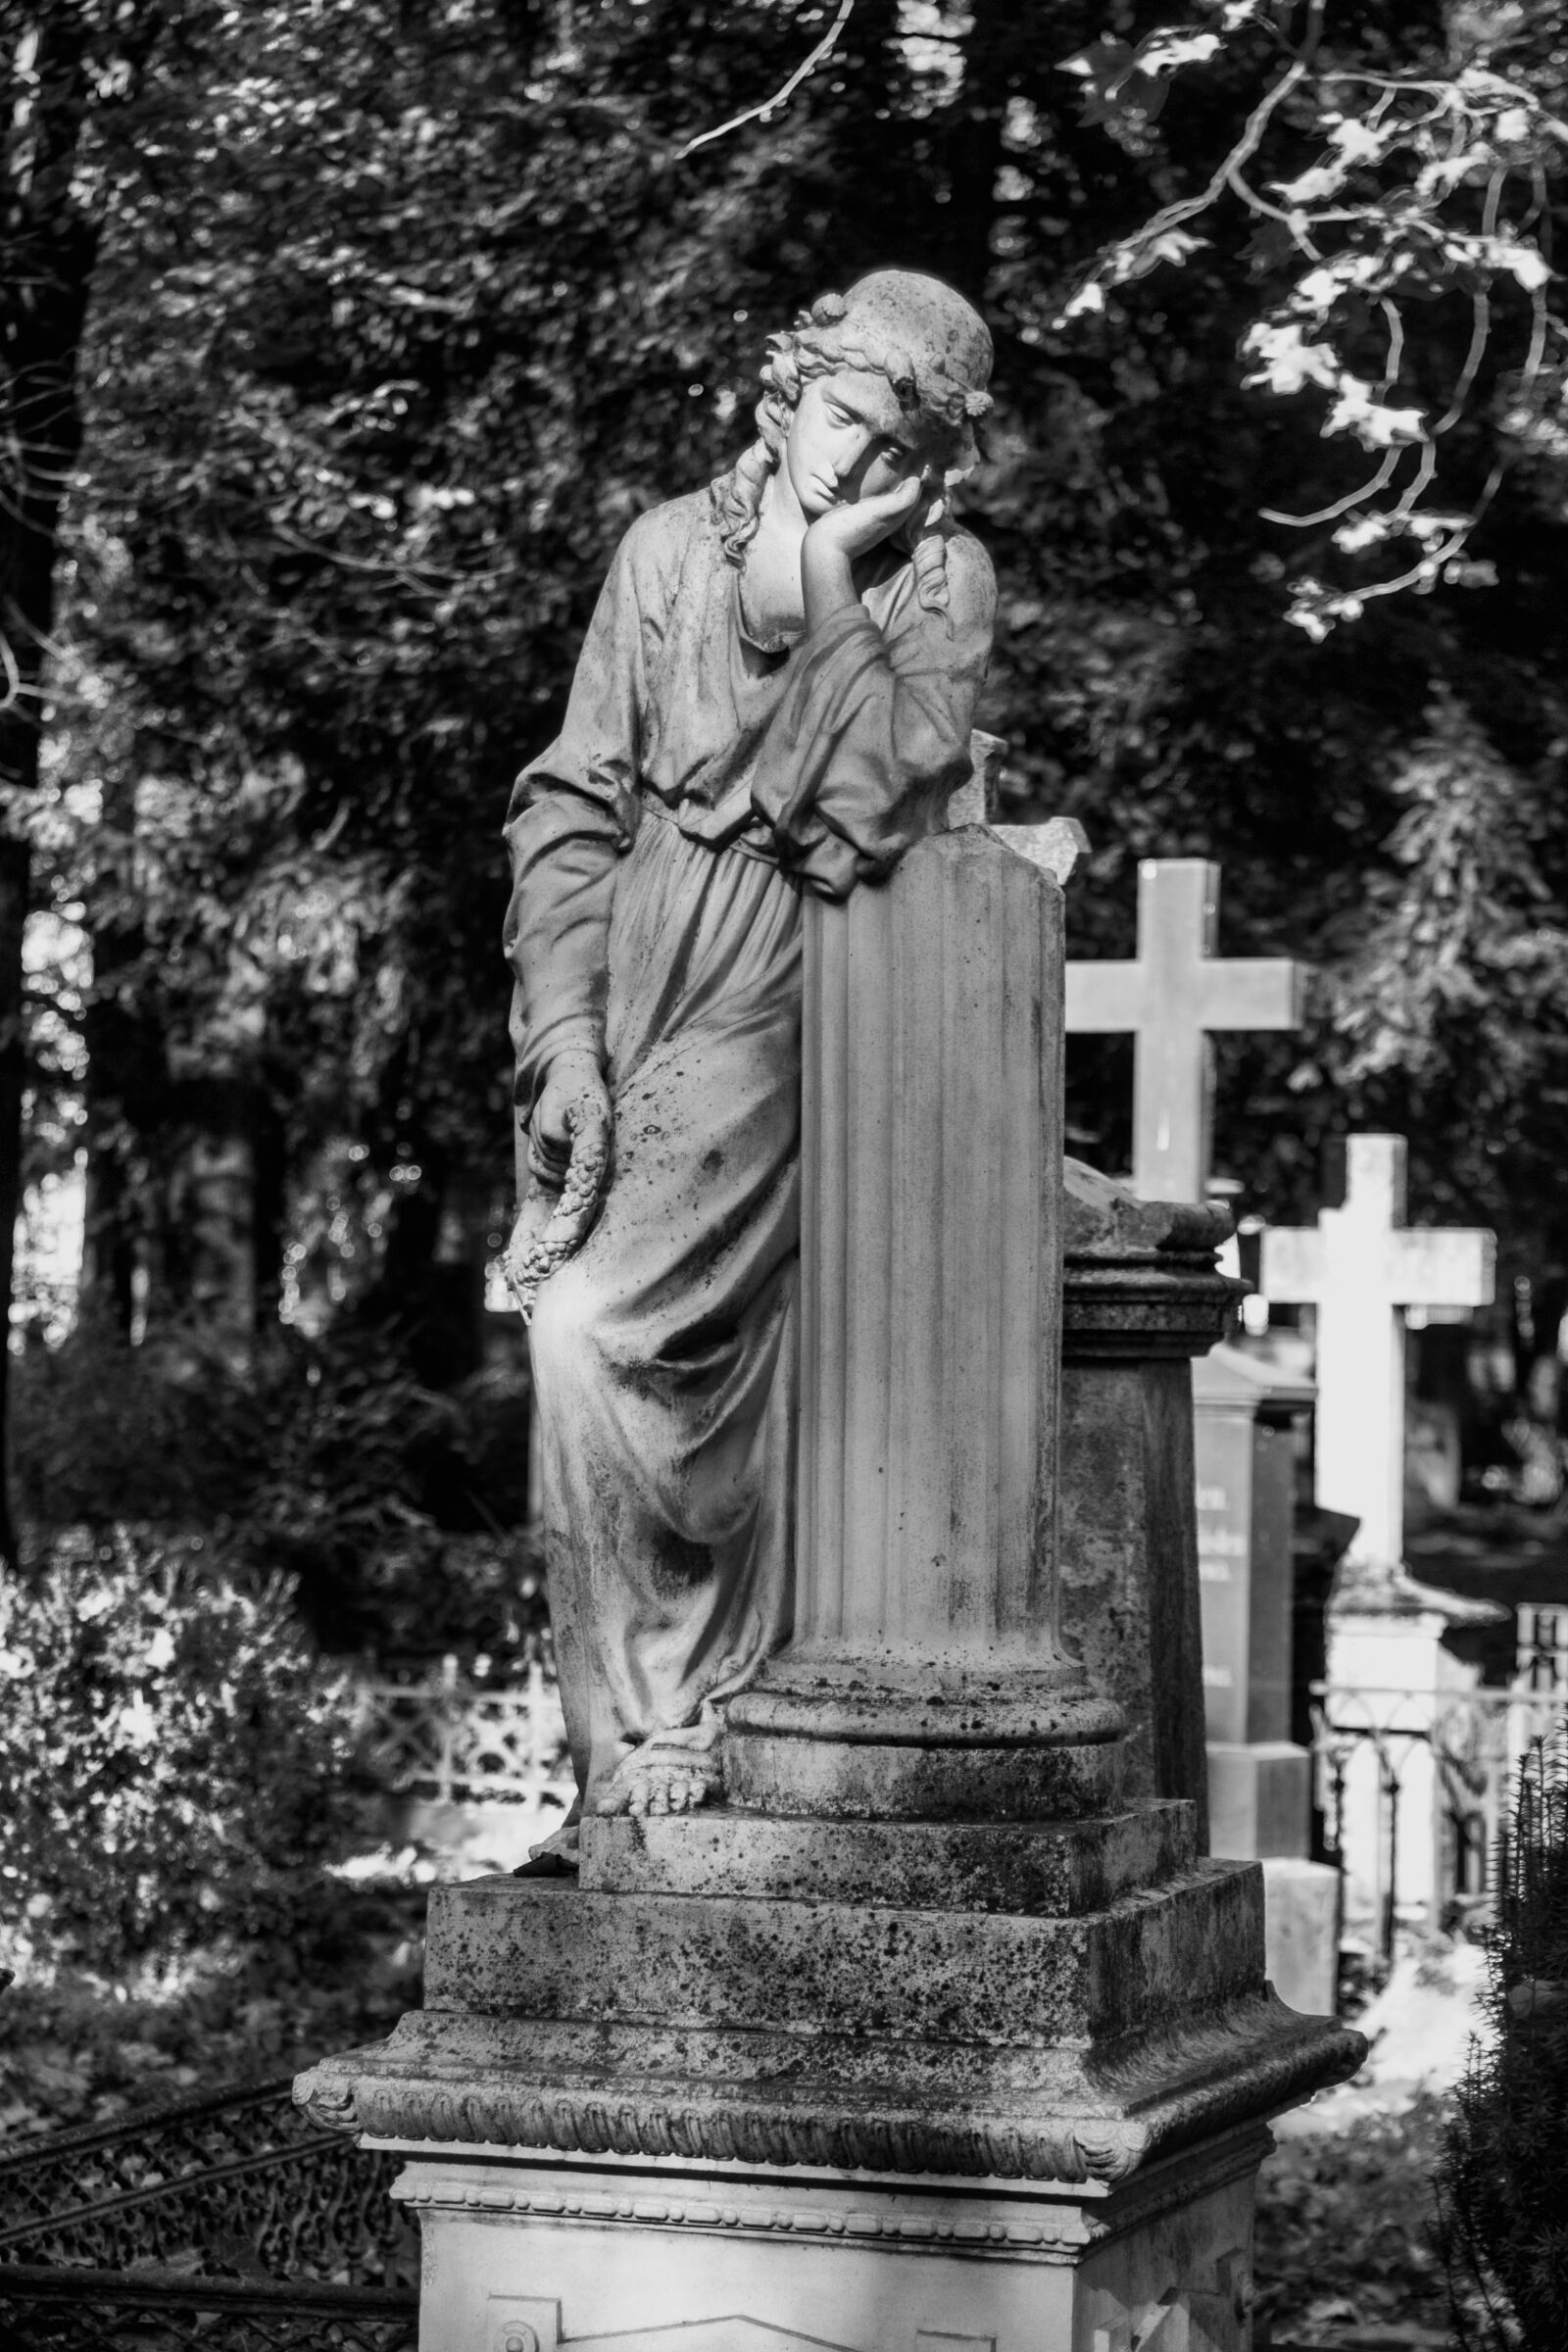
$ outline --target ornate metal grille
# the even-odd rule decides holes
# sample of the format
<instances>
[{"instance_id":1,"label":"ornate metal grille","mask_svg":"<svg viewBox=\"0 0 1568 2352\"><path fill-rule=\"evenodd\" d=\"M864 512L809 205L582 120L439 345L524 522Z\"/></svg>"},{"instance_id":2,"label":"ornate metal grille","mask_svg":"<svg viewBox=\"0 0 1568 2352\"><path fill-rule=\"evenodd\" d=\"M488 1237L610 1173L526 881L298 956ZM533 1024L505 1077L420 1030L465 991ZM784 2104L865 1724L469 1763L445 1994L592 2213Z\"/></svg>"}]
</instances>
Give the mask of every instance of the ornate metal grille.
<instances>
[{"instance_id":1,"label":"ornate metal grille","mask_svg":"<svg viewBox=\"0 0 1568 2352\"><path fill-rule=\"evenodd\" d=\"M294 2352L294 2347L343 2347L345 2352L411 2352L416 2341L416 2261L410 2221L388 2195L397 2158L361 2152L337 2133L320 2132L294 2108L287 2079L181 2103L122 2125L51 2133L0 2155L0 2352L69 2346L77 2352L171 2352L199 2344L204 2352Z\"/></svg>"},{"instance_id":2,"label":"ornate metal grille","mask_svg":"<svg viewBox=\"0 0 1568 2352\"><path fill-rule=\"evenodd\" d=\"M540 1656L532 1656L524 1685L490 1687L460 1681L456 1659L448 1659L439 1679L416 1683L364 1681L359 1688L362 1734L368 1768L386 1787L454 1801L491 1797L537 1806L546 1788L564 1779L565 1734L557 1685Z\"/></svg>"},{"instance_id":3,"label":"ornate metal grille","mask_svg":"<svg viewBox=\"0 0 1568 2352\"><path fill-rule=\"evenodd\" d=\"M1316 1683L1313 1690L1313 1744L1332 1859L1344 1875L1348 1813L1348 1782L1356 1751L1370 1749L1377 1762L1376 1818L1371 1823L1378 1867L1379 1942L1384 1958L1393 1957L1397 1910L1400 1843L1406 1836L1435 1838L1434 1886L1440 1900L1476 1900L1492 1893L1494 1864L1508 1831L1519 1765L1536 1742L1553 1736L1568 1715L1568 1690L1545 1672L1538 1683L1522 1672L1511 1687L1426 1690ZM1406 1820L1405 1782L1414 1752L1429 1749L1436 1769L1441 1820Z\"/></svg>"},{"instance_id":4,"label":"ornate metal grille","mask_svg":"<svg viewBox=\"0 0 1568 2352\"><path fill-rule=\"evenodd\" d=\"M407 2290L306 2287L220 2280L134 2279L111 2272L0 2267L0 2352L415 2352L417 2340L416 2295Z\"/></svg>"}]
</instances>

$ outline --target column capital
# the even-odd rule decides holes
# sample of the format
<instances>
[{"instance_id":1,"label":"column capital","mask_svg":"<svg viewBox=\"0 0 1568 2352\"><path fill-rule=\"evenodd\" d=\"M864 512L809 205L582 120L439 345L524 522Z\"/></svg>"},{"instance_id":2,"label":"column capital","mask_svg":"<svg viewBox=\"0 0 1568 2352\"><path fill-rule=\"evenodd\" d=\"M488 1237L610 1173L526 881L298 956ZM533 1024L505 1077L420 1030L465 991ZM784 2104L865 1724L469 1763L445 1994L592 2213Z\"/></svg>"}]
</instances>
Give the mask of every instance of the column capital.
<instances>
[{"instance_id":1,"label":"column capital","mask_svg":"<svg viewBox=\"0 0 1568 2352\"><path fill-rule=\"evenodd\" d=\"M1065 1163L1063 1353L1066 1363L1202 1356L1223 1337L1231 1311L1248 1287L1218 1270L1217 1251L1233 1231L1232 1213L1223 1204L1149 1201L1070 1157Z\"/></svg>"}]
</instances>

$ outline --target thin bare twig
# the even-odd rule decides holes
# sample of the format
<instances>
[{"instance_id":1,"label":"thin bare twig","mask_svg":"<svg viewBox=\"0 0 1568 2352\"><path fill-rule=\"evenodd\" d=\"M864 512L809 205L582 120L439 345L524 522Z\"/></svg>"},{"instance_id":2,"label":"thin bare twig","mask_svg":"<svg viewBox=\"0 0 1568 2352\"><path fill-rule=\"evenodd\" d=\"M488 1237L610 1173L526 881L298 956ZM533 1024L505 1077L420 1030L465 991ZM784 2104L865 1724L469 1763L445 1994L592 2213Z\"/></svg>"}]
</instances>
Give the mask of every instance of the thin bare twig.
<instances>
[{"instance_id":1,"label":"thin bare twig","mask_svg":"<svg viewBox=\"0 0 1568 2352\"><path fill-rule=\"evenodd\" d=\"M1415 473L1396 503L1393 513L1397 515L1408 515L1430 483L1436 468L1437 453L1435 442L1428 440L1423 445Z\"/></svg>"},{"instance_id":2,"label":"thin bare twig","mask_svg":"<svg viewBox=\"0 0 1568 2352\"><path fill-rule=\"evenodd\" d=\"M1265 212L1273 209L1255 198L1241 176L1242 168L1257 149L1271 116L1290 90L1303 78L1308 68L1298 60L1267 90L1247 119L1239 139L1218 165L1203 189L1189 197L1174 201L1153 215L1135 238L1123 242L1147 248L1167 231L1206 211L1229 183L1255 209ZM1097 269L1085 279L1076 300L1103 282L1120 282L1102 277L1102 269Z\"/></svg>"},{"instance_id":3,"label":"thin bare twig","mask_svg":"<svg viewBox=\"0 0 1568 2352\"><path fill-rule=\"evenodd\" d=\"M693 137L677 153L675 161L684 161L699 149L742 127L752 121L766 122L785 105L801 85L828 57L836 45L853 12L855 0L842 0L838 15L826 33L798 68L771 97L737 114L722 123Z\"/></svg>"},{"instance_id":4,"label":"thin bare twig","mask_svg":"<svg viewBox=\"0 0 1568 2352\"><path fill-rule=\"evenodd\" d=\"M1272 510L1260 510L1261 518L1269 522L1300 528L1312 527L1336 519L1383 489L1391 480L1402 454L1401 448L1393 448L1386 455L1374 475L1366 482L1324 509L1305 514L1298 514Z\"/></svg>"},{"instance_id":5,"label":"thin bare twig","mask_svg":"<svg viewBox=\"0 0 1568 2352\"><path fill-rule=\"evenodd\" d=\"M1544 286L1538 286L1532 290L1533 326L1531 339L1520 380L1520 397L1527 403L1541 372L1548 328L1549 317Z\"/></svg>"},{"instance_id":6,"label":"thin bare twig","mask_svg":"<svg viewBox=\"0 0 1568 2352\"><path fill-rule=\"evenodd\" d=\"M1468 516L1438 549L1424 555L1419 563L1396 578L1357 587L1352 594L1363 603L1437 579L1444 565L1461 551L1491 505L1506 469L1506 460L1498 459Z\"/></svg>"},{"instance_id":7,"label":"thin bare twig","mask_svg":"<svg viewBox=\"0 0 1568 2352\"><path fill-rule=\"evenodd\" d=\"M1491 303L1489 287L1481 286L1472 294L1472 331L1468 350L1447 408L1433 429L1434 436L1447 431L1459 418L1474 383L1490 334ZM1494 236L1506 172L1499 168L1490 177L1483 212L1483 234L1489 239Z\"/></svg>"},{"instance_id":8,"label":"thin bare twig","mask_svg":"<svg viewBox=\"0 0 1568 2352\"><path fill-rule=\"evenodd\" d=\"M1312 527L1338 518L1386 487L1396 470L1402 452L1399 447L1390 449L1372 478L1324 509L1302 515L1270 510L1260 510L1263 520L1298 528ZM1388 329L1388 349L1379 390L1386 394L1397 379L1404 344L1404 323L1396 306L1386 296L1380 299Z\"/></svg>"},{"instance_id":9,"label":"thin bare twig","mask_svg":"<svg viewBox=\"0 0 1568 2352\"><path fill-rule=\"evenodd\" d=\"M1472 296L1473 324L1468 351L1447 409L1433 428L1434 436L1446 432L1458 420L1474 383L1490 333L1491 312L1490 293L1486 287L1476 288Z\"/></svg>"},{"instance_id":10,"label":"thin bare twig","mask_svg":"<svg viewBox=\"0 0 1568 2352\"><path fill-rule=\"evenodd\" d=\"M1404 327L1402 316L1396 305L1386 296L1379 299L1389 332L1388 350L1380 389L1385 395L1396 382L1402 360L1404 341Z\"/></svg>"},{"instance_id":11,"label":"thin bare twig","mask_svg":"<svg viewBox=\"0 0 1568 2352\"><path fill-rule=\"evenodd\" d=\"M1225 176L1233 192L1252 211L1275 220L1287 228L1298 248L1314 262L1320 262L1323 256L1304 227L1304 216L1299 210L1288 211L1272 204L1255 190L1246 178L1233 156L1228 162Z\"/></svg>"},{"instance_id":12,"label":"thin bare twig","mask_svg":"<svg viewBox=\"0 0 1568 2352\"><path fill-rule=\"evenodd\" d=\"M1455 102L1451 88L1441 82L1415 77L1406 78L1368 72L1330 67L1324 70L1322 77L1325 82L1349 82L1399 92L1406 90L1423 90L1437 97L1444 108ZM1493 74L1499 93L1515 98L1523 105L1538 113L1544 124L1563 139L1568 140L1568 122L1551 114L1542 107L1533 92L1521 84Z\"/></svg>"}]
</instances>

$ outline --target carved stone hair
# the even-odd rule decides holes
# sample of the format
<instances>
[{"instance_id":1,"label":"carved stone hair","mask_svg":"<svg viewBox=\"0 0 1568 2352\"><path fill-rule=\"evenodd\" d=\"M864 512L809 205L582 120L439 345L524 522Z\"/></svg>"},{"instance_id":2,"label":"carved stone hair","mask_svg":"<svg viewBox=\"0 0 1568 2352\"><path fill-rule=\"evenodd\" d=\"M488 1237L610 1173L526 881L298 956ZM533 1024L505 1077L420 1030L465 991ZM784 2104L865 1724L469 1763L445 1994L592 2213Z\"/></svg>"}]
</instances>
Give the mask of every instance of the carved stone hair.
<instances>
[{"instance_id":1,"label":"carved stone hair","mask_svg":"<svg viewBox=\"0 0 1568 2352\"><path fill-rule=\"evenodd\" d=\"M746 547L757 533L766 482L781 462L793 413L808 381L845 369L885 375L903 408L937 428L949 489L978 462L972 424L990 409L991 340L982 320L958 295L936 279L885 270L857 282L847 298L829 293L800 315L793 329L770 336L760 375L763 391L756 412L758 438L741 457L724 484L720 506L724 555L738 568L744 568ZM945 610L949 602L944 535L932 525L923 511L911 539L896 538L910 553L919 602L925 610Z\"/></svg>"}]
</instances>

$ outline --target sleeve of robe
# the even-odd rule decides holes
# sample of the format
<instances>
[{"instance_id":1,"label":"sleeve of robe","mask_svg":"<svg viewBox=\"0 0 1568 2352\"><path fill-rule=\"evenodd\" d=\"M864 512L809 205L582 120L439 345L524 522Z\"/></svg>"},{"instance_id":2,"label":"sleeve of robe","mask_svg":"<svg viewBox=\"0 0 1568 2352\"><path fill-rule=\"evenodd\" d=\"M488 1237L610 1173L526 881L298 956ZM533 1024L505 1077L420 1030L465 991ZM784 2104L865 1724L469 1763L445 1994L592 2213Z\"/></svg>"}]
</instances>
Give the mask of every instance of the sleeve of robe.
<instances>
[{"instance_id":1,"label":"sleeve of robe","mask_svg":"<svg viewBox=\"0 0 1568 2352\"><path fill-rule=\"evenodd\" d=\"M656 625L660 545L647 517L623 538L605 583L579 656L562 733L517 778L505 830L514 880L503 942L514 975L511 1029L516 1059L514 1098L520 1119L527 1120L550 1063L561 1052L577 1047L604 1058L609 939L616 867L636 832L640 717L645 696L645 625Z\"/></svg>"},{"instance_id":2,"label":"sleeve of robe","mask_svg":"<svg viewBox=\"0 0 1568 2352\"><path fill-rule=\"evenodd\" d=\"M782 862L823 896L842 899L857 882L884 875L912 845L945 822L947 799L970 772L969 728L991 650L995 606L995 581L986 552L968 534L956 534L946 545L947 609L922 609L912 584L884 631L858 602L832 614L802 646L792 688L769 727L753 787L753 805L772 827Z\"/></svg>"}]
</instances>

